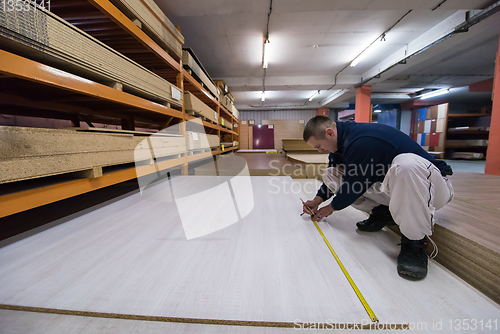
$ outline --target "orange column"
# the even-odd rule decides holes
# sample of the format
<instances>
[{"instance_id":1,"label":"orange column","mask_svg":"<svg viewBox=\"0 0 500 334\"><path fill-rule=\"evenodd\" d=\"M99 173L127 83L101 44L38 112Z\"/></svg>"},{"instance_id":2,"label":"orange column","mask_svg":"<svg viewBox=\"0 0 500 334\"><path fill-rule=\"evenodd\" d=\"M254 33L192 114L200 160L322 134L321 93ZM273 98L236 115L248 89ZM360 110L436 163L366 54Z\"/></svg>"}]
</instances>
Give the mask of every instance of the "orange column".
<instances>
[{"instance_id":1,"label":"orange column","mask_svg":"<svg viewBox=\"0 0 500 334\"><path fill-rule=\"evenodd\" d=\"M328 118L328 108L318 108L317 111L317 115L327 116Z\"/></svg>"},{"instance_id":2,"label":"orange column","mask_svg":"<svg viewBox=\"0 0 500 334\"><path fill-rule=\"evenodd\" d=\"M356 88L355 114L355 122L371 123L371 86L367 85L363 85L362 87Z\"/></svg>"},{"instance_id":3,"label":"orange column","mask_svg":"<svg viewBox=\"0 0 500 334\"><path fill-rule=\"evenodd\" d=\"M493 89L493 100L491 121L485 168L485 174L500 175L500 45L497 53Z\"/></svg>"}]
</instances>

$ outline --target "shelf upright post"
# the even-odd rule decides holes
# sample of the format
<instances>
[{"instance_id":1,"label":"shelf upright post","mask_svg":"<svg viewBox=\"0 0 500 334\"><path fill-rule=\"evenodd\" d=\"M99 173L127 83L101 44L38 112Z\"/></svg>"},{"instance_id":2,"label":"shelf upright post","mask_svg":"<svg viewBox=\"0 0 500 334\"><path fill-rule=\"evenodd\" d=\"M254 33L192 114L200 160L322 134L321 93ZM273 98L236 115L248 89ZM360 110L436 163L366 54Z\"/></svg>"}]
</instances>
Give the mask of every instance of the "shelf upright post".
<instances>
[{"instance_id":1,"label":"shelf upright post","mask_svg":"<svg viewBox=\"0 0 500 334\"><path fill-rule=\"evenodd\" d=\"M180 61L180 66L181 70L177 75L177 86L181 91L183 99L182 108L182 121L179 128L180 134L186 138L187 138L186 127L186 115L185 110L184 87L184 78L182 69L183 67L182 62L182 58ZM187 146L186 145L185 159L185 163L182 165L181 170L182 175L188 175L188 163L187 158L188 154L187 150Z\"/></svg>"}]
</instances>

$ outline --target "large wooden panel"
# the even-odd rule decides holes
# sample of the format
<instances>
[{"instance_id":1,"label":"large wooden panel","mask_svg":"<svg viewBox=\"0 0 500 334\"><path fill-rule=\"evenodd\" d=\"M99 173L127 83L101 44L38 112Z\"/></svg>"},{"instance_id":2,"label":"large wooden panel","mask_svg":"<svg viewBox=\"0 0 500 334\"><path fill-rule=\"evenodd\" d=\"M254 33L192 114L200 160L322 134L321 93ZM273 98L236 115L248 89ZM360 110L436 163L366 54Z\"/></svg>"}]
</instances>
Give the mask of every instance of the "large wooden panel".
<instances>
[{"instance_id":1,"label":"large wooden panel","mask_svg":"<svg viewBox=\"0 0 500 334\"><path fill-rule=\"evenodd\" d=\"M142 195L137 194L0 249L0 303L88 311L190 318L291 322L298 321L324 321L329 318L339 322L368 321L368 316L340 270L333 261L314 226L299 216L301 206L296 194L281 192L273 194L282 179L267 177L251 178L253 191L238 199L238 205L254 200L253 209L249 215L229 227L209 235L189 241L185 239L181 217L176 204L180 199L186 199L194 190L210 192L217 184L224 184L232 178L221 178L193 176L174 178L151 187ZM205 223L219 219L219 215L207 216L207 208L225 214L232 204L212 195L204 202L193 200L191 213ZM238 189L233 186L234 193L238 195ZM172 189L176 203L172 202Z\"/></svg>"},{"instance_id":2,"label":"large wooden panel","mask_svg":"<svg viewBox=\"0 0 500 334\"><path fill-rule=\"evenodd\" d=\"M245 149L245 150L249 149L249 126L245 120L245 124L242 123L244 122L240 122L239 127L240 125L240 133L239 137L240 141L240 149Z\"/></svg>"}]
</instances>

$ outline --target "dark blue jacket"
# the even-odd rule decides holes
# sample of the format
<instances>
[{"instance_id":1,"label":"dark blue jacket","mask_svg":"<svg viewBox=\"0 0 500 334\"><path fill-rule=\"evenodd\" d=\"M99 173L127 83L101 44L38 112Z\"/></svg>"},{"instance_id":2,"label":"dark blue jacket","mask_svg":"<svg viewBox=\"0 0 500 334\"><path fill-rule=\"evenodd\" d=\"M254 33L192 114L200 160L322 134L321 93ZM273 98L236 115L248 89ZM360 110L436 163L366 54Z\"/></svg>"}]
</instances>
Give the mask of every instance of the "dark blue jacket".
<instances>
[{"instance_id":1,"label":"dark blue jacket","mask_svg":"<svg viewBox=\"0 0 500 334\"><path fill-rule=\"evenodd\" d=\"M451 167L441 160L435 159L411 138L402 132L390 126L373 123L358 123L351 121L347 122L336 122L338 142L336 153L329 153L329 167L340 166L344 168L343 183L331 203L332 208L339 211L354 203L372 185L376 182L382 182L394 158L398 155L404 153L413 153L423 157L438 167L443 175L452 175ZM323 183L316 195L326 200L334 195Z\"/></svg>"}]
</instances>

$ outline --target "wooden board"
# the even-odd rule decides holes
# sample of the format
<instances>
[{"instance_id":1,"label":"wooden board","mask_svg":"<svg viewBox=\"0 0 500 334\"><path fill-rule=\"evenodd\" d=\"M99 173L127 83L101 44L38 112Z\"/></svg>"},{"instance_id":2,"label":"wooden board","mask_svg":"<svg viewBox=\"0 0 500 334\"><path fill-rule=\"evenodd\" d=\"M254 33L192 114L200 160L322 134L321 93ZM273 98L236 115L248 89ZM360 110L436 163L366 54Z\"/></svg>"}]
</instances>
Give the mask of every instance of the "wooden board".
<instances>
[{"instance_id":1,"label":"wooden board","mask_svg":"<svg viewBox=\"0 0 500 334\"><path fill-rule=\"evenodd\" d=\"M339 322L366 321L368 317L356 296L347 285L340 269L334 265L313 225L307 223L299 216L300 206L294 193L267 196L273 189L270 177L252 178L253 193L246 193L240 200L247 204L253 197L254 207L250 214L237 223L215 233L190 241L186 241L177 205L173 204L168 181L152 186L144 196L136 194L33 236L0 249L0 303L76 310L205 319L293 322L299 319L306 321L324 321L333 317ZM220 182L228 182L231 178L208 178L194 176L173 178L171 182L177 200L189 196L193 190L207 191ZM193 199L192 214L205 222L219 219L217 214L209 217L206 212L208 207L214 212L227 212L231 204L213 195L211 199L201 203Z\"/></svg>"},{"instance_id":2,"label":"wooden board","mask_svg":"<svg viewBox=\"0 0 500 334\"><path fill-rule=\"evenodd\" d=\"M240 133L239 137L240 141L240 149L247 150L249 149L249 126L245 120L245 124L241 124L243 123L241 121L239 125L240 127Z\"/></svg>"},{"instance_id":3,"label":"wooden board","mask_svg":"<svg viewBox=\"0 0 500 334\"><path fill-rule=\"evenodd\" d=\"M304 120L263 120L261 125L274 125L274 133L275 143L274 148L280 151L283 147L283 139L296 138L302 139L304 127Z\"/></svg>"},{"instance_id":4,"label":"wooden board","mask_svg":"<svg viewBox=\"0 0 500 334\"><path fill-rule=\"evenodd\" d=\"M96 334L111 333L130 334L145 333L154 334L177 333L233 334L260 334L264 333L273 334L289 334L296 333L299 328L295 329L291 328L280 328L248 326L209 325L190 323L186 323L155 321L139 321L123 319L115 319L42 313L7 310L0 309L0 320L3 334L26 333L32 334L37 333L43 334L50 333L80 334L83 333Z\"/></svg>"},{"instance_id":5,"label":"wooden board","mask_svg":"<svg viewBox=\"0 0 500 334\"><path fill-rule=\"evenodd\" d=\"M150 137L145 137L142 133L137 137L130 133L95 131L90 132L59 129L49 129L0 126L0 165L3 172L0 176L0 183L10 182L91 169L98 167L128 163L136 161L151 160L153 153L155 158L159 158L184 153L186 149L184 137L177 135L171 135L160 133Z\"/></svg>"}]
</instances>

